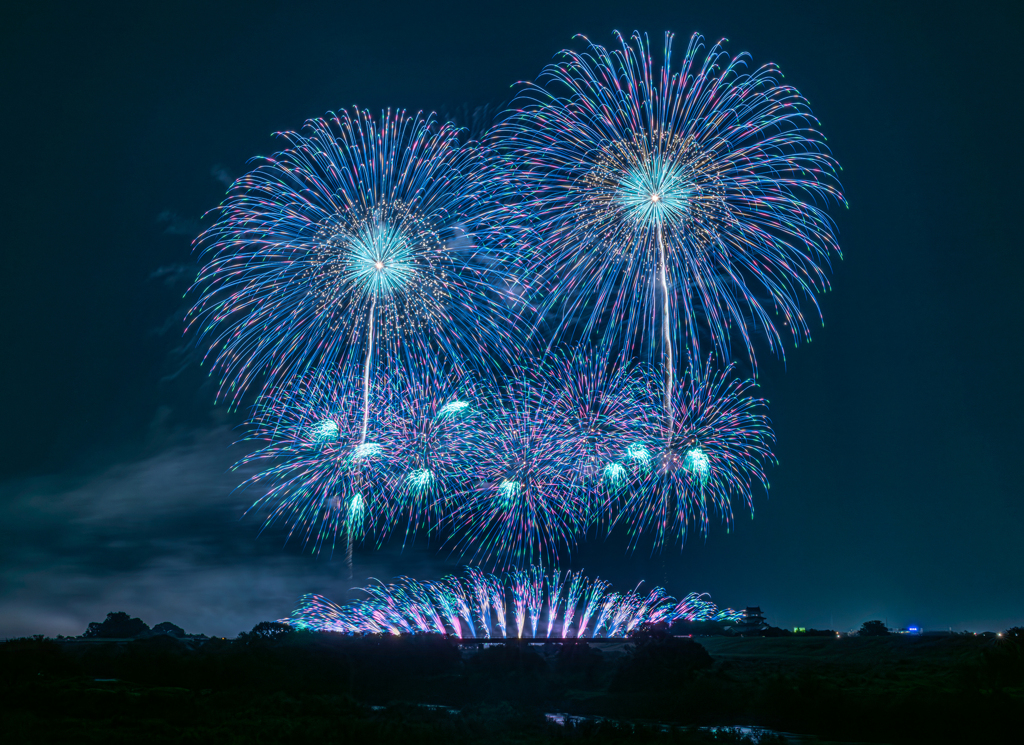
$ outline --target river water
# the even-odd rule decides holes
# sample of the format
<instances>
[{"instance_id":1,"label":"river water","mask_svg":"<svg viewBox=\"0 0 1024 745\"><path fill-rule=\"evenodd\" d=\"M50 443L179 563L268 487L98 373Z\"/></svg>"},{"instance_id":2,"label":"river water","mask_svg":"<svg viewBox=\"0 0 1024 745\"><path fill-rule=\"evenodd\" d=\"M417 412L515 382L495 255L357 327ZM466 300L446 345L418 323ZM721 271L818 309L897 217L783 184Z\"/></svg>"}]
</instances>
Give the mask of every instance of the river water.
<instances>
[{"instance_id":1,"label":"river water","mask_svg":"<svg viewBox=\"0 0 1024 745\"><path fill-rule=\"evenodd\" d=\"M727 726L698 727L698 729L711 732L726 731L738 732L743 735L748 736L756 743L765 735L780 736L793 745L812 745L821 742L816 736L774 731L766 728L753 726ZM597 716L576 716L564 713L548 713L544 715L549 722L563 726L568 722L574 723L588 721L619 721ZM669 731L674 725L655 722L645 722L645 724L659 727L664 731Z\"/></svg>"}]
</instances>

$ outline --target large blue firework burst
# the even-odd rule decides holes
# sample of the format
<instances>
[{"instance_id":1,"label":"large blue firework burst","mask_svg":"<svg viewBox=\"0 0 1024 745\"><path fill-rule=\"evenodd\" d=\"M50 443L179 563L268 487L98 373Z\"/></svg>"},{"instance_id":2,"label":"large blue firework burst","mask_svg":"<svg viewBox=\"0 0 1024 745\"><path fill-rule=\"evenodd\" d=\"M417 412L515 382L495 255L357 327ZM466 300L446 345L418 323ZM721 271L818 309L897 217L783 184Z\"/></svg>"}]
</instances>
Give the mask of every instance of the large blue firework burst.
<instances>
[{"instance_id":1,"label":"large blue firework burst","mask_svg":"<svg viewBox=\"0 0 1024 745\"><path fill-rule=\"evenodd\" d=\"M746 53L731 58L719 42L705 51L701 36L694 34L678 67L672 57L673 36L666 33L662 66L656 68L647 37L637 33L610 50L591 42L586 52L566 51L521 93L516 109L494 128L489 140L506 200L532 219L540 241L523 265L546 280L540 309L559 315L554 333L591 332L610 349L651 359L660 348L667 378L665 396L670 399L680 343L698 355L702 338L726 361L738 342L754 360L754 336L763 334L772 350L782 355L784 338L809 338L810 327L800 305L827 288L826 270L832 255L839 255L833 224L824 209L829 202L844 202L836 176L838 165L830 155L808 103L795 88L780 84L781 72L771 63L748 72Z\"/></svg>"},{"instance_id":2,"label":"large blue firework burst","mask_svg":"<svg viewBox=\"0 0 1024 745\"><path fill-rule=\"evenodd\" d=\"M352 386L378 368L386 374L441 355L447 365L464 368L488 364L492 356L508 349L512 325L507 308L497 303L491 273L503 270L473 261L477 242L466 230L481 197L478 148L460 143L457 129L428 117L388 111L378 119L359 109L308 121L302 131L281 133L288 146L233 184L214 224L196 241L206 259L194 289L199 295L189 320L209 345L209 356L222 377L221 395L235 402L257 381L273 388L314 370L332 368Z\"/></svg>"},{"instance_id":3,"label":"large blue firework burst","mask_svg":"<svg viewBox=\"0 0 1024 745\"><path fill-rule=\"evenodd\" d=\"M754 515L753 495L756 487L769 488L765 468L774 461L771 448L775 439L767 414L766 401L753 395L756 385L753 381L734 378L731 366L722 371L714 371L710 357L703 367L692 363L672 398L672 428L667 431L658 417L651 417L649 435L629 446L617 463L625 470L631 486L617 519L626 524L634 545L644 537L652 537L655 550L674 540L684 541L691 530L706 535L711 517L716 515L728 526L734 521L733 503L740 502ZM653 373L649 376L652 408L660 393L658 376Z\"/></svg>"}]
</instances>

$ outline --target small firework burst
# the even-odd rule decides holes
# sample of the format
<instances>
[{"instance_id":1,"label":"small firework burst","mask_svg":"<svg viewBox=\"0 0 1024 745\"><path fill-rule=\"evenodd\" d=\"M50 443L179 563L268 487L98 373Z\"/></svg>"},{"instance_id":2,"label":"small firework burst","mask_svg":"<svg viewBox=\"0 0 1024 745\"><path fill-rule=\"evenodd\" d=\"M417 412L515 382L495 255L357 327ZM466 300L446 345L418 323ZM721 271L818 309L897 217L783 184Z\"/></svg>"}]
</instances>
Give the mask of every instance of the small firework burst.
<instances>
[{"instance_id":1,"label":"small firework burst","mask_svg":"<svg viewBox=\"0 0 1024 745\"><path fill-rule=\"evenodd\" d=\"M280 521L289 526L289 537L297 536L314 551L334 547L340 536L349 546L368 537L379 542L390 533L395 523L397 510L387 486L388 460L384 447L372 439L379 428L374 420L369 429L370 439L365 439L361 398L335 384L329 377L309 375L296 385L268 393L261 401L249 439L267 442L264 446L241 461L238 466L258 463L267 465L244 483L244 487L267 489L250 509L256 511L266 511L265 526Z\"/></svg>"},{"instance_id":2,"label":"small firework burst","mask_svg":"<svg viewBox=\"0 0 1024 745\"><path fill-rule=\"evenodd\" d=\"M710 358L702 368L691 364L674 396L671 428L666 429L657 419L652 420L651 430L645 441L630 446L640 476L618 519L627 522L634 544L647 534L654 539L655 549L676 538L683 542L693 528L706 535L711 514L716 514L729 526L733 520L733 503L739 501L753 513L753 491L757 483L767 490L766 466L774 461L771 448L775 438L766 411L766 401L752 395L756 385L753 381L733 379L731 367L716 373ZM657 375L651 374L651 399L656 401Z\"/></svg>"},{"instance_id":3,"label":"small firework burst","mask_svg":"<svg viewBox=\"0 0 1024 745\"><path fill-rule=\"evenodd\" d=\"M388 452L389 488L407 524L406 537L410 540L419 529L431 534L451 515L472 477L469 441L483 404L477 385L468 377L445 373L430 368L392 376L384 385L379 414L382 444Z\"/></svg>"},{"instance_id":4,"label":"small firework burst","mask_svg":"<svg viewBox=\"0 0 1024 745\"><path fill-rule=\"evenodd\" d=\"M452 515L456 543L459 550L493 562L497 567L522 566L531 562L551 562L570 547L593 519L592 506L578 480L579 454L573 430L557 413L559 390L550 382L525 374L510 382L503 392L492 397L492 404L470 434L468 457L472 460L473 483Z\"/></svg>"},{"instance_id":5,"label":"small firework burst","mask_svg":"<svg viewBox=\"0 0 1024 745\"><path fill-rule=\"evenodd\" d=\"M556 391L551 402L555 417L563 427L567 446L574 450L574 476L578 489L591 503L588 509L592 520L605 517L614 499L618 497L628 481L628 472L617 460L628 445L643 438L649 430L649 416L646 381L637 369L618 366L584 348L558 353L542 369L542 375L553 382Z\"/></svg>"}]
</instances>

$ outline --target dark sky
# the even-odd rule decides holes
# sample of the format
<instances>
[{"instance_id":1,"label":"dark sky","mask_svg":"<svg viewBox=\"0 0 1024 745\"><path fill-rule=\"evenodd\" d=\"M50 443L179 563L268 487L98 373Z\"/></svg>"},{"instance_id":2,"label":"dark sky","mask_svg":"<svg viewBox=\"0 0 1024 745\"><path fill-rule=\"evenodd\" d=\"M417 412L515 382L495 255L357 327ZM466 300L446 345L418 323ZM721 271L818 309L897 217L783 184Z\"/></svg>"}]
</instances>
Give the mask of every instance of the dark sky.
<instances>
[{"instance_id":1,"label":"dark sky","mask_svg":"<svg viewBox=\"0 0 1024 745\"><path fill-rule=\"evenodd\" d=\"M241 514L249 498L230 491L240 478L226 469L245 451L230 447L241 419L212 405L212 389L181 339L182 295L195 269L189 240L250 156L274 151L273 130L298 128L306 118L347 106L448 110L503 102L515 81L532 78L578 32L608 44L614 29L729 38L729 50L780 64L788 82L808 97L840 162L850 209L835 211L843 249L813 342L764 367L762 382L779 440L770 496L728 536L721 528L662 558L624 554L621 542L587 543L573 563L630 588L643 578L676 592L707 591L721 605L761 604L773 625L849 628L876 617L897 625L983 630L1024 624L1021 358L1022 192L1020 51L1024 46L1020 3L648 3L590 2L237 4L127 4L122 8L38 6L0 21L3 143L2 387L4 397L0 477L0 635L77 633L112 609L217 635L233 635L261 620L285 616L301 593L313 591L343 599L349 586L341 560L305 554ZM426 548L357 555L357 577L436 576L456 563Z\"/></svg>"}]
</instances>

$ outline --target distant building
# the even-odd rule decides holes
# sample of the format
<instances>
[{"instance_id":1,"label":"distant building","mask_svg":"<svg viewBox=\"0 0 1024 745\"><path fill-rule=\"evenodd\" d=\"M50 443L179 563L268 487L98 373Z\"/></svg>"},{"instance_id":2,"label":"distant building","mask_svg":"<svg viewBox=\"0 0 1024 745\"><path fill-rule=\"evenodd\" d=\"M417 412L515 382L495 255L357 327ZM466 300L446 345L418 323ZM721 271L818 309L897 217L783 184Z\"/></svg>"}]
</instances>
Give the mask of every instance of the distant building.
<instances>
[{"instance_id":1,"label":"distant building","mask_svg":"<svg viewBox=\"0 0 1024 745\"><path fill-rule=\"evenodd\" d=\"M764 615L760 607L753 606L749 606L745 609L743 617L734 627L734 632L740 635L757 634L768 628Z\"/></svg>"}]
</instances>

